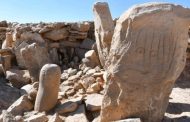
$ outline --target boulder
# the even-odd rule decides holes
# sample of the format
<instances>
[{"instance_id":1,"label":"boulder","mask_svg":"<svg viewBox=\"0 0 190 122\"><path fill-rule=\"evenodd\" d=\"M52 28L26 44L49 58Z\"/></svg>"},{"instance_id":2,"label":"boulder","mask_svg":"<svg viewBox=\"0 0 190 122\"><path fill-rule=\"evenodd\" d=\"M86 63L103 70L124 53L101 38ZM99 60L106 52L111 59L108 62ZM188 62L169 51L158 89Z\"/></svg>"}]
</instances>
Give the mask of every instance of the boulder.
<instances>
[{"instance_id":1,"label":"boulder","mask_svg":"<svg viewBox=\"0 0 190 122\"><path fill-rule=\"evenodd\" d=\"M63 29L57 29L44 33L43 37L54 41L62 40L68 37L69 35L69 33L67 29L65 28L61 28Z\"/></svg>"},{"instance_id":2,"label":"boulder","mask_svg":"<svg viewBox=\"0 0 190 122\"><path fill-rule=\"evenodd\" d=\"M187 42L188 38L188 26L190 23L190 10L177 5L162 3L148 3L146 4L138 5L131 8L126 12L117 20L108 58L108 64L106 69L107 75L106 77L107 81L101 111L101 121L105 122L123 119L123 118L134 117L141 118L143 122L160 122L162 119L167 108L169 96L176 79L177 79L185 66Z\"/></svg>"},{"instance_id":3,"label":"boulder","mask_svg":"<svg viewBox=\"0 0 190 122\"><path fill-rule=\"evenodd\" d=\"M40 77L39 86L36 99L35 104L34 110L39 111L49 111L51 109L56 105L58 97L59 86L61 74L61 71L59 66L55 64L47 64L43 66L40 72Z\"/></svg>"},{"instance_id":4,"label":"boulder","mask_svg":"<svg viewBox=\"0 0 190 122\"><path fill-rule=\"evenodd\" d=\"M23 32L20 36L20 40L25 41L27 40L36 42L37 43L41 43L41 44L45 42L45 41L40 34L36 33L28 32Z\"/></svg>"},{"instance_id":5,"label":"boulder","mask_svg":"<svg viewBox=\"0 0 190 122\"><path fill-rule=\"evenodd\" d=\"M30 83L31 81L29 73L27 70L12 69L8 69L10 70L6 71L6 79L9 80L9 81L14 87L19 88L20 88L25 85Z\"/></svg>"},{"instance_id":6,"label":"boulder","mask_svg":"<svg viewBox=\"0 0 190 122\"><path fill-rule=\"evenodd\" d=\"M85 58L88 59L89 59L90 63L88 64L92 64L89 66L93 68L98 65L99 65L99 59L95 51L96 50L90 50L85 53ZM83 60L83 62L84 62L84 61ZM88 66L88 65L87 64L87 66Z\"/></svg>"},{"instance_id":7,"label":"boulder","mask_svg":"<svg viewBox=\"0 0 190 122\"><path fill-rule=\"evenodd\" d=\"M111 44L113 34L114 30L114 22L111 15L108 4L105 2L98 2L94 5L93 10L93 12L95 17L94 21L95 29L95 33L96 43L98 51L99 58L102 66L106 67L105 65L108 57Z\"/></svg>"},{"instance_id":8,"label":"boulder","mask_svg":"<svg viewBox=\"0 0 190 122\"><path fill-rule=\"evenodd\" d=\"M101 108L103 97L103 95L98 94L94 93L96 94L92 94L86 95L88 96L84 99L86 99L85 103L86 105L86 109L90 111L99 111Z\"/></svg>"},{"instance_id":9,"label":"boulder","mask_svg":"<svg viewBox=\"0 0 190 122\"><path fill-rule=\"evenodd\" d=\"M71 112L75 111L78 107L78 104L75 102L69 101L67 101L57 106L55 110L57 113L62 114Z\"/></svg>"},{"instance_id":10,"label":"boulder","mask_svg":"<svg viewBox=\"0 0 190 122\"><path fill-rule=\"evenodd\" d=\"M29 45L24 48L21 49L21 53L23 57L27 70L28 69L33 82L38 81L39 79L39 72L43 65L48 64L46 63L50 63L49 55L47 50L46 47L40 46L38 44L34 43L30 45Z\"/></svg>"},{"instance_id":11,"label":"boulder","mask_svg":"<svg viewBox=\"0 0 190 122\"><path fill-rule=\"evenodd\" d=\"M32 110L34 106L28 98L28 96L26 95L24 95L22 96L10 106L7 110L9 112L13 115L23 115L23 113L28 111Z\"/></svg>"}]
</instances>

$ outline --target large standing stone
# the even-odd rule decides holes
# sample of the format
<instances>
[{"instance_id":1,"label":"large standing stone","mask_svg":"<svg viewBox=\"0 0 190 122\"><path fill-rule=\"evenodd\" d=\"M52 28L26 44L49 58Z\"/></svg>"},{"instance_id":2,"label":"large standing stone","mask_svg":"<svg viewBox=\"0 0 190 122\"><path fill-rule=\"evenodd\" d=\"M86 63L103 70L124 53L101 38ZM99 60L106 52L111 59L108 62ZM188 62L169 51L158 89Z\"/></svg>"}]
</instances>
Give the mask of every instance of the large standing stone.
<instances>
[{"instance_id":1,"label":"large standing stone","mask_svg":"<svg viewBox=\"0 0 190 122\"><path fill-rule=\"evenodd\" d=\"M38 81L39 77L39 72L43 65L48 64L46 63L50 63L49 55L47 51L47 48L42 46L37 45L39 44L34 43L30 45L29 45L22 49L21 48L21 53L23 57L25 64L26 68L28 69L30 74L32 78L33 83L34 81Z\"/></svg>"},{"instance_id":2,"label":"large standing stone","mask_svg":"<svg viewBox=\"0 0 190 122\"><path fill-rule=\"evenodd\" d=\"M34 109L37 111L48 111L54 107L56 105L58 96L59 86L60 81L61 73L60 67L54 64L47 64L43 66L40 72L40 76L39 87L35 103L35 105Z\"/></svg>"},{"instance_id":3,"label":"large standing stone","mask_svg":"<svg viewBox=\"0 0 190 122\"><path fill-rule=\"evenodd\" d=\"M100 61L103 67L104 66L105 68L105 63L108 57L109 52L112 38L114 29L114 23L112 19L111 13L110 13L108 4L105 2L97 2L94 6L93 10L95 17L94 23L95 25L95 34L97 47Z\"/></svg>"},{"instance_id":4,"label":"large standing stone","mask_svg":"<svg viewBox=\"0 0 190 122\"><path fill-rule=\"evenodd\" d=\"M175 81L182 71L184 67L186 58L186 52L188 36L188 26L190 23L190 10L177 5L158 3L150 3L132 7L118 19L112 40L108 61L107 75L108 80L101 110L101 121L104 122L112 121L132 117L141 118L143 122L160 122L163 117L168 104L169 95L171 91Z\"/></svg>"}]
</instances>

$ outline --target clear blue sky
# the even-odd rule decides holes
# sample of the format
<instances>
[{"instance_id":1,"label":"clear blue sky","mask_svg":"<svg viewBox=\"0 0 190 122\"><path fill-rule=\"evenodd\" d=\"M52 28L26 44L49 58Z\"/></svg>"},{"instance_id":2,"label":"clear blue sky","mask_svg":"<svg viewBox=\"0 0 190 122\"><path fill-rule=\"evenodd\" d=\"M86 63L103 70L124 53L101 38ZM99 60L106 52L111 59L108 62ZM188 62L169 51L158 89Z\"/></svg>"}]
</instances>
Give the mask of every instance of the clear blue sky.
<instances>
[{"instance_id":1,"label":"clear blue sky","mask_svg":"<svg viewBox=\"0 0 190 122\"><path fill-rule=\"evenodd\" d=\"M39 22L41 21L46 22L67 21L76 21L93 20L93 14L92 9L93 3L97 2L98 0L0 0L0 21L3 20L7 20L7 21L24 23L29 22ZM182 6L189 7L190 9L190 0L99 0L100 1L105 1L109 3L110 8L112 15L113 18L119 17L126 10L133 5L146 2L169 2L184 5Z\"/></svg>"}]
</instances>

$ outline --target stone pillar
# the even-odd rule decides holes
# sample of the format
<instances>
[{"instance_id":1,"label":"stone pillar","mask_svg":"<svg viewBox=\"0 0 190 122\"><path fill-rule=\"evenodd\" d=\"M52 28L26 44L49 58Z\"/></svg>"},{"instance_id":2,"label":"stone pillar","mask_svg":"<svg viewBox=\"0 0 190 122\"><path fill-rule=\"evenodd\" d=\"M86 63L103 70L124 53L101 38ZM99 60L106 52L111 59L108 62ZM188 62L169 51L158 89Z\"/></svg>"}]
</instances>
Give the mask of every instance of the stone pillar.
<instances>
[{"instance_id":1,"label":"stone pillar","mask_svg":"<svg viewBox=\"0 0 190 122\"><path fill-rule=\"evenodd\" d=\"M9 32L7 33L6 34L6 38L3 43L2 45L2 49L5 49L13 47L12 46L13 40L12 35L13 34Z\"/></svg>"},{"instance_id":2,"label":"stone pillar","mask_svg":"<svg viewBox=\"0 0 190 122\"><path fill-rule=\"evenodd\" d=\"M59 66L55 64L47 64L43 66L40 72L39 85L39 86L35 103L34 110L37 111L48 111L53 108L56 104L57 103L59 87L61 74L61 71Z\"/></svg>"},{"instance_id":3,"label":"stone pillar","mask_svg":"<svg viewBox=\"0 0 190 122\"><path fill-rule=\"evenodd\" d=\"M95 32L96 42L98 50L99 58L102 66L105 67L109 52L114 29L114 23L112 19L111 13L110 13L108 4L105 2L98 2L94 5L93 10L95 18L94 20L95 28Z\"/></svg>"}]
</instances>

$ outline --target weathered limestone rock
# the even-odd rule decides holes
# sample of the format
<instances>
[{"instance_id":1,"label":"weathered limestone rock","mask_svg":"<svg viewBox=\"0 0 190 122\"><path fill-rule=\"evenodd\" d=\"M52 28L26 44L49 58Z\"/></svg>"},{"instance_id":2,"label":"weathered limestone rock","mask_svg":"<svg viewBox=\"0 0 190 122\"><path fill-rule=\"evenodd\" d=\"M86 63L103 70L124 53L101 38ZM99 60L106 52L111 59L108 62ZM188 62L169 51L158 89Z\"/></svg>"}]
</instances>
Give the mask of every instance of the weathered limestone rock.
<instances>
[{"instance_id":1,"label":"weathered limestone rock","mask_svg":"<svg viewBox=\"0 0 190 122\"><path fill-rule=\"evenodd\" d=\"M44 33L43 37L51 40L56 41L64 39L68 37L69 35L69 33L66 28L61 28L63 29L53 30L46 33Z\"/></svg>"},{"instance_id":2,"label":"weathered limestone rock","mask_svg":"<svg viewBox=\"0 0 190 122\"><path fill-rule=\"evenodd\" d=\"M34 106L28 98L27 95L24 95L22 96L10 106L7 110L9 112L14 115L21 115L25 112L33 109Z\"/></svg>"},{"instance_id":3,"label":"weathered limestone rock","mask_svg":"<svg viewBox=\"0 0 190 122\"><path fill-rule=\"evenodd\" d=\"M40 76L39 87L35 103L35 105L34 109L37 111L48 111L54 107L56 105L58 96L59 86L60 81L61 73L60 67L54 64L47 64L43 66L40 72Z\"/></svg>"},{"instance_id":4,"label":"weathered limestone rock","mask_svg":"<svg viewBox=\"0 0 190 122\"><path fill-rule=\"evenodd\" d=\"M130 118L132 119L127 119L115 121L113 122L141 122L140 118Z\"/></svg>"},{"instance_id":5,"label":"weathered limestone rock","mask_svg":"<svg viewBox=\"0 0 190 122\"><path fill-rule=\"evenodd\" d=\"M113 22L111 14L109 10L108 4L104 2L98 2L94 5L93 10L95 17L94 23L95 27L95 31L96 43L98 51L100 61L103 67L104 65L105 67L105 63L108 57L111 44L112 36L113 36L114 26L114 22Z\"/></svg>"},{"instance_id":6,"label":"weathered limestone rock","mask_svg":"<svg viewBox=\"0 0 190 122\"><path fill-rule=\"evenodd\" d=\"M87 95L85 103L86 105L87 110L92 111L97 111L101 109L102 99L103 99L103 95L97 94L89 94L91 95Z\"/></svg>"},{"instance_id":7,"label":"weathered limestone rock","mask_svg":"<svg viewBox=\"0 0 190 122\"><path fill-rule=\"evenodd\" d=\"M39 113L36 115L34 115L24 120L26 122L47 122L48 121L48 117L43 113Z\"/></svg>"},{"instance_id":8,"label":"weathered limestone rock","mask_svg":"<svg viewBox=\"0 0 190 122\"><path fill-rule=\"evenodd\" d=\"M95 50L90 50L85 53L85 58L83 59L83 63L90 67L94 68L96 66L100 64L99 61L99 59L97 55L96 54ZM89 60L89 61L88 62L88 60ZM86 62L85 63L85 61L86 61Z\"/></svg>"},{"instance_id":9,"label":"weathered limestone rock","mask_svg":"<svg viewBox=\"0 0 190 122\"><path fill-rule=\"evenodd\" d=\"M69 115L65 120L65 122L88 122L88 119L87 119L84 105L80 105L77 110Z\"/></svg>"},{"instance_id":10,"label":"weathered limestone rock","mask_svg":"<svg viewBox=\"0 0 190 122\"><path fill-rule=\"evenodd\" d=\"M71 29L74 30L82 32L87 32L90 28L90 24L87 22L84 22L80 23L74 23L71 25Z\"/></svg>"},{"instance_id":11,"label":"weathered limestone rock","mask_svg":"<svg viewBox=\"0 0 190 122\"><path fill-rule=\"evenodd\" d=\"M0 122L15 122L15 118L11 113L6 111L7 110L3 110L2 113L0 120Z\"/></svg>"},{"instance_id":12,"label":"weathered limestone rock","mask_svg":"<svg viewBox=\"0 0 190 122\"><path fill-rule=\"evenodd\" d=\"M15 47L15 50L14 50L17 62L17 63L19 67L24 69L25 68L26 68L25 62L21 53L21 49L24 48L30 44L27 44L24 40L19 46Z\"/></svg>"},{"instance_id":13,"label":"weathered limestone rock","mask_svg":"<svg viewBox=\"0 0 190 122\"><path fill-rule=\"evenodd\" d=\"M35 41L37 43L44 43L45 42L43 38L42 38L40 34L36 33L29 32L25 32L20 35L20 40L24 41L28 40Z\"/></svg>"},{"instance_id":14,"label":"weathered limestone rock","mask_svg":"<svg viewBox=\"0 0 190 122\"><path fill-rule=\"evenodd\" d=\"M62 122L62 120L59 115L60 114L55 113L48 121L49 122Z\"/></svg>"},{"instance_id":15,"label":"weathered limestone rock","mask_svg":"<svg viewBox=\"0 0 190 122\"><path fill-rule=\"evenodd\" d=\"M10 33L6 33L6 38L3 43L2 45L2 49L5 49L13 47L12 46L13 41L12 34Z\"/></svg>"},{"instance_id":16,"label":"weathered limestone rock","mask_svg":"<svg viewBox=\"0 0 190 122\"><path fill-rule=\"evenodd\" d=\"M6 79L8 79L14 87L19 88L20 88L25 85L30 83L31 81L29 73L27 70L12 69L10 69L6 71Z\"/></svg>"},{"instance_id":17,"label":"weathered limestone rock","mask_svg":"<svg viewBox=\"0 0 190 122\"><path fill-rule=\"evenodd\" d=\"M76 102L68 101L67 101L62 104L57 106L55 110L57 113L62 114L75 111L77 109L78 105Z\"/></svg>"},{"instance_id":18,"label":"weathered limestone rock","mask_svg":"<svg viewBox=\"0 0 190 122\"><path fill-rule=\"evenodd\" d=\"M188 26L190 23L190 10L176 5L160 3L150 3L148 4L144 4L132 7L118 19L112 40L110 51L108 59L107 78L108 79L102 106L101 115L101 121L105 122L123 119L133 116L139 118L144 122L160 122L163 117L168 104L169 95L171 91L175 81L182 71L184 67L186 58L186 52L188 36Z\"/></svg>"},{"instance_id":19,"label":"weathered limestone rock","mask_svg":"<svg viewBox=\"0 0 190 122\"><path fill-rule=\"evenodd\" d=\"M50 63L49 55L46 48L38 45L39 44L34 43L30 45L29 45L22 49L21 48L21 53L22 55L26 66L29 71L31 77L33 82L38 81L39 77L39 72L43 65L48 64L46 63Z\"/></svg>"}]
</instances>

